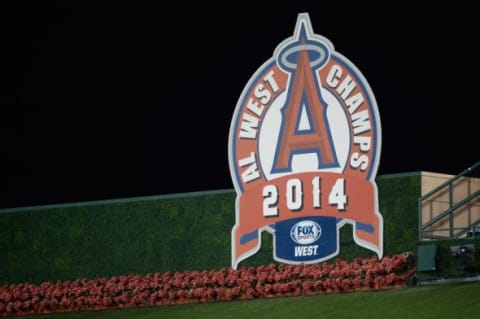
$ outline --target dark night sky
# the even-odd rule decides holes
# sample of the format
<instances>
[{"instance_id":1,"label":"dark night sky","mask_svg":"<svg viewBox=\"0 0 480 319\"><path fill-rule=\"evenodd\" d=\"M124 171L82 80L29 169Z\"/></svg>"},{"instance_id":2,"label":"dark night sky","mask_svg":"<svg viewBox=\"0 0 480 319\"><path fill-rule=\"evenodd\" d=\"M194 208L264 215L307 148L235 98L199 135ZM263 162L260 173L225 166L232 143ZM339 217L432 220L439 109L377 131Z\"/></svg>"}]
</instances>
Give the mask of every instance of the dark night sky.
<instances>
[{"instance_id":1,"label":"dark night sky","mask_svg":"<svg viewBox=\"0 0 480 319\"><path fill-rule=\"evenodd\" d=\"M228 165L228 133L235 106L245 85L258 68L273 55L273 51L280 42L293 34L298 13L308 12L315 33L325 36L334 44L336 50L355 64L370 84L377 101L382 127L382 149L378 175L422 171L457 174L480 160L478 148L478 24L473 7L436 4L436 9L422 9L404 2L369 7L348 5L343 2L326 6L320 1L296 1L296 5L280 6L279 2L248 5L243 2L196 6L180 2L162 7L159 2L100 2L17 2L13 5L0 4L2 57L0 61L0 147L0 208L178 193L233 188Z\"/></svg>"}]
</instances>

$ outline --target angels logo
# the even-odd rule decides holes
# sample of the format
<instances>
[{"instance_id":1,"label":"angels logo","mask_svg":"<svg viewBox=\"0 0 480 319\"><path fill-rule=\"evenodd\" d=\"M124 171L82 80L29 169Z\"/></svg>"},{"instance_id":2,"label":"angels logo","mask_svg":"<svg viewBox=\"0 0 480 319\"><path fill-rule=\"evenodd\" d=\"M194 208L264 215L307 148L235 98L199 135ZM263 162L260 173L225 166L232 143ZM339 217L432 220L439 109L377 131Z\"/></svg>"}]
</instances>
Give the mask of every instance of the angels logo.
<instances>
[{"instance_id":1,"label":"angels logo","mask_svg":"<svg viewBox=\"0 0 480 319\"><path fill-rule=\"evenodd\" d=\"M298 14L294 35L277 46L272 57L259 68L249 81L238 100L230 128L229 145L229 158L230 170L237 195L236 204L236 222L232 230L232 267L236 269L239 263L257 252L261 245L261 233L266 230L273 235L274 259L280 262L294 264L319 262L336 256L339 252L339 229L347 223L353 224L354 239L357 244L373 251L381 258L383 253L383 221L378 209L377 187L374 181L380 156L381 130L376 101L368 84L358 69L347 59L335 51L331 42L326 38L313 33L308 13Z\"/></svg>"}]
</instances>

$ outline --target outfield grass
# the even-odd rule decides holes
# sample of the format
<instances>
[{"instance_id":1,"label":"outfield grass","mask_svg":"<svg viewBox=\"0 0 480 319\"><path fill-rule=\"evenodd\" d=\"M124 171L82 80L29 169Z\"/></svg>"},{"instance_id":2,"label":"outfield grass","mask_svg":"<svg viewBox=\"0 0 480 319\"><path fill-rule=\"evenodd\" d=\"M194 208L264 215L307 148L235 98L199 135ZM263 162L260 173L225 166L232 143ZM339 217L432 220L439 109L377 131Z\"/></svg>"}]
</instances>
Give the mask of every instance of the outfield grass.
<instances>
[{"instance_id":1,"label":"outfield grass","mask_svg":"<svg viewBox=\"0 0 480 319\"><path fill-rule=\"evenodd\" d=\"M214 318L231 319L248 319L259 318L263 319L322 318L348 319L352 318L359 319L391 318L414 319L444 318L449 319L478 318L480 314L480 282L421 286L383 291L373 291L312 296L292 297L198 304L151 307L77 313L25 316L21 318L50 319L88 319L92 318L101 319L127 318L142 319L178 318L185 319L210 319Z\"/></svg>"}]
</instances>

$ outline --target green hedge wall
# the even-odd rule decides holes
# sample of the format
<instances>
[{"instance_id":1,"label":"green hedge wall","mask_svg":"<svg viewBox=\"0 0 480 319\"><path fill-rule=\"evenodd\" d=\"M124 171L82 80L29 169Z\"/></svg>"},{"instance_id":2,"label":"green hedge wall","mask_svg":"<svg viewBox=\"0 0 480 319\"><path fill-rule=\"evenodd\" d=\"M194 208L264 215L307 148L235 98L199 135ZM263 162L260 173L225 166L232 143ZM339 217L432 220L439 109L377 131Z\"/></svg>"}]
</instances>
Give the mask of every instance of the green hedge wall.
<instances>
[{"instance_id":1,"label":"green hedge wall","mask_svg":"<svg viewBox=\"0 0 480 319\"><path fill-rule=\"evenodd\" d=\"M404 252L415 252L417 247L419 225L418 224L418 200L421 195L421 178L420 173L411 173L409 174L403 174L379 176L376 181L378 189L379 204L380 210L384 220L384 251L389 255Z\"/></svg>"},{"instance_id":2,"label":"green hedge wall","mask_svg":"<svg viewBox=\"0 0 480 319\"><path fill-rule=\"evenodd\" d=\"M0 210L0 284L10 283L54 281L81 278L107 277L124 274L173 271L218 269L231 266L231 230L235 222L235 191L231 189L215 191L91 202ZM406 251L415 251L418 226L417 209L417 200L420 195L420 174L412 173L377 177L379 207L384 219L384 255L390 255ZM356 245L353 241L351 226L345 225L341 231L339 258L350 260L356 257L372 256L372 252ZM272 235L262 233L262 246L259 252L241 263L239 267L273 263Z\"/></svg>"}]
</instances>

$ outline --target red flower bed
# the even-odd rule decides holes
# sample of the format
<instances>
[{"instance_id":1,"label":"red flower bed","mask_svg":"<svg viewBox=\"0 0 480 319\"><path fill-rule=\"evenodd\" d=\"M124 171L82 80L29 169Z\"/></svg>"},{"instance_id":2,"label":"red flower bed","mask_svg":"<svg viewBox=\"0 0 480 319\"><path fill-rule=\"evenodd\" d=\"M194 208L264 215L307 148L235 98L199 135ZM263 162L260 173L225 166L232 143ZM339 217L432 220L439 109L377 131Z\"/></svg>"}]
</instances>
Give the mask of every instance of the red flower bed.
<instances>
[{"instance_id":1,"label":"red flower bed","mask_svg":"<svg viewBox=\"0 0 480 319\"><path fill-rule=\"evenodd\" d=\"M223 268L219 270L154 273L143 275L130 275L114 276L110 278L82 279L53 282L44 282L39 285L28 283L0 285L0 317L26 315L120 308L223 301L333 293L348 292L375 289L385 289L405 287L414 270L413 256L409 254L399 254L391 257L377 258L357 258L350 263L338 258L334 263L302 264L296 265L272 264L255 267L244 267L237 270L230 268Z\"/></svg>"}]
</instances>

